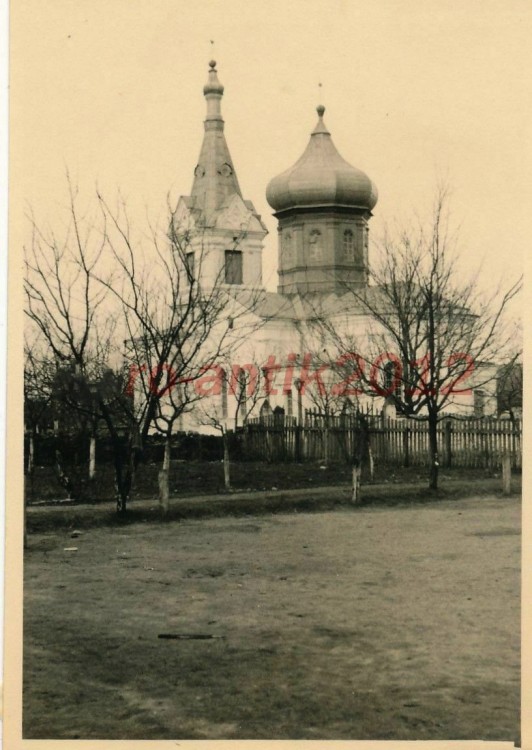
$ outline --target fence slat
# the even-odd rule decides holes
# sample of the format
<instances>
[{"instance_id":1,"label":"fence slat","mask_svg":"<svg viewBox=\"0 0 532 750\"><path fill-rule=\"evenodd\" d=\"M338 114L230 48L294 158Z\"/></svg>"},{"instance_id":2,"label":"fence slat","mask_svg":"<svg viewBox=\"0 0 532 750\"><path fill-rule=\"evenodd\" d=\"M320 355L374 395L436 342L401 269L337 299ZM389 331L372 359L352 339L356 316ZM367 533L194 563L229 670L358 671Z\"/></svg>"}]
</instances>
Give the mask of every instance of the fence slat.
<instances>
[{"instance_id":1,"label":"fence slat","mask_svg":"<svg viewBox=\"0 0 532 750\"><path fill-rule=\"evenodd\" d=\"M295 418L276 414L250 420L238 430L244 432L243 446L244 458L265 459L269 461L326 461L351 463L361 447L363 423L366 425L374 460L380 464L422 466L428 465L428 426L426 420L391 418L369 413L361 414L324 415L313 409L306 412L303 425L298 426ZM513 468L522 467L521 440L521 420L454 418L447 415L440 422L438 428L439 450L443 465L470 468L482 467L496 469L501 467L503 456L507 453L511 456Z\"/></svg>"}]
</instances>

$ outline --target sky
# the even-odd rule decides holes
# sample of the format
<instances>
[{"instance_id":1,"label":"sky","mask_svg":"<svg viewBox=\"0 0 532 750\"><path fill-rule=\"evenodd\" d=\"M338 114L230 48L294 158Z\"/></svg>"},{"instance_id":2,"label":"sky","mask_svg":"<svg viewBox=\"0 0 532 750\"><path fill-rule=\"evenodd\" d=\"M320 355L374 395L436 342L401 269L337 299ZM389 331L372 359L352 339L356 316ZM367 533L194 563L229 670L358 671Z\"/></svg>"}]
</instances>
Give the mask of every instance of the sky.
<instances>
[{"instance_id":1,"label":"sky","mask_svg":"<svg viewBox=\"0 0 532 750\"><path fill-rule=\"evenodd\" d=\"M92 194L96 184L111 200L119 188L135 216L162 217L168 192L174 205L179 195L189 193L202 139L208 61L214 56L225 92L222 104L227 139L244 197L253 201L269 230L264 252L264 279L269 288L276 289L276 222L264 196L268 180L297 161L317 120L316 104L326 106L325 121L340 152L347 161L365 171L378 186L379 198L371 223L371 236L379 236L385 223L408 221L414 211L425 216L441 177L452 187L452 217L460 228L461 256L465 271L472 272L483 258L483 276L489 280L520 273L531 227L530 142L530 3L522 0L449 2L441 1L281 0L187 0L24 0L11 6L11 148L10 161L11 251L17 261L25 230L23 215L30 204L40 220L54 224L66 202L66 168L84 195Z\"/></svg>"}]
</instances>

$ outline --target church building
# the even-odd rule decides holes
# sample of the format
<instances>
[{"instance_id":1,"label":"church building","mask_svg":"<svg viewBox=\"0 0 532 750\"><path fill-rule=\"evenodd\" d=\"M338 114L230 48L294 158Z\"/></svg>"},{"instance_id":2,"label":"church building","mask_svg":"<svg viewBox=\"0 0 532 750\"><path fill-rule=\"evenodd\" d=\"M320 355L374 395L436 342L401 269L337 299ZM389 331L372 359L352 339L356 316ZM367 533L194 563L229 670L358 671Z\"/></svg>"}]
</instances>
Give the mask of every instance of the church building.
<instances>
[{"instance_id":1,"label":"church building","mask_svg":"<svg viewBox=\"0 0 532 750\"><path fill-rule=\"evenodd\" d=\"M215 61L211 61L204 91L207 112L204 124L204 134L190 194L179 198L173 221L190 232L190 250L186 258L199 284L206 285L222 284L231 298L242 301L248 293L254 300L248 314L261 323L247 340L243 334L236 355L239 364L254 362L270 381L260 404L262 410L282 409L287 415L296 415L296 398L299 406L322 408L328 396L320 392L320 374L315 374L328 355L326 338L313 323L325 318L340 329L366 336L371 324L367 310L357 298L377 298L379 288L369 285L369 223L378 198L376 186L364 172L348 163L338 152L324 121L325 107L317 106L317 121L305 150L297 162L269 182L265 194L278 222L278 292L267 291L262 285L262 251L267 229L251 201L243 196L225 137L221 105L224 89L218 78ZM386 399L371 399L377 409L387 408ZM471 412L473 404L472 397L462 407ZM316 352L323 352L324 359L316 361Z\"/></svg>"}]
</instances>

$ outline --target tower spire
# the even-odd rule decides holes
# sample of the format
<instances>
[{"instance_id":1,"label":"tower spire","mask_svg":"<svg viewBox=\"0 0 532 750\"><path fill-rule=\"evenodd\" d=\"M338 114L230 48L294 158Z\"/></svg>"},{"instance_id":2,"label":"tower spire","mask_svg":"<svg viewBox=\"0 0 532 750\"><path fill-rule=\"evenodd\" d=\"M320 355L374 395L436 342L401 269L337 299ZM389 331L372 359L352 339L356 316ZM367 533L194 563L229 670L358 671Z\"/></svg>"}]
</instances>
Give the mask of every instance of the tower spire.
<instances>
[{"instance_id":1,"label":"tower spire","mask_svg":"<svg viewBox=\"0 0 532 750\"><path fill-rule=\"evenodd\" d=\"M233 194L237 194L242 197L240 189L224 134L224 122L221 112L221 100L223 96L224 88L218 78L215 60L210 60L209 66L208 80L203 90L207 105L207 110L204 126L205 133L198 163L195 169L191 195L194 199L195 208L200 210L207 225L211 222L215 211L224 206Z\"/></svg>"},{"instance_id":2,"label":"tower spire","mask_svg":"<svg viewBox=\"0 0 532 750\"><path fill-rule=\"evenodd\" d=\"M209 61L209 76L208 81L203 90L207 103L207 117L205 123L216 120L221 122L223 131L223 120L221 114L221 99L223 95L224 89L223 85L218 80L215 60Z\"/></svg>"},{"instance_id":3,"label":"tower spire","mask_svg":"<svg viewBox=\"0 0 532 750\"><path fill-rule=\"evenodd\" d=\"M191 235L190 252L196 260L196 277L205 289L212 287L222 279L228 285L249 285L256 286L261 284L262 241L267 231L251 201L243 199L224 134L224 123L221 112L221 101L224 89L218 78L215 59L209 62L208 80L203 89L207 107L204 123L204 135L190 195L180 197L175 211L173 220L177 225L198 230Z\"/></svg>"}]
</instances>

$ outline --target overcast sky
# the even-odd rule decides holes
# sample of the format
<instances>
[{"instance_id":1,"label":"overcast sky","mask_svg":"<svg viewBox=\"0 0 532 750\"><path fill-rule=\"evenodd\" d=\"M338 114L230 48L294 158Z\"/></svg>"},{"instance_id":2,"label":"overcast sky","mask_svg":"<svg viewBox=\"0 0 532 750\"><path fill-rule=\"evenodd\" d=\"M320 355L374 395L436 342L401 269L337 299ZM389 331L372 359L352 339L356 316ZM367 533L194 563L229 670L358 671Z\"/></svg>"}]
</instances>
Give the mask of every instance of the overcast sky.
<instances>
[{"instance_id":1,"label":"overcast sky","mask_svg":"<svg viewBox=\"0 0 532 750\"><path fill-rule=\"evenodd\" d=\"M384 221L427 209L439 174L446 175L453 188L454 217L460 225L465 264L470 269L482 255L490 279L504 272L518 272L531 235L530 136L530 3L521 0L447 2L340 0L200 0L24 0L11 6L11 175L12 239L17 240L24 201L29 201L39 216L53 219L65 198L65 167L86 193L97 183L110 196L120 187L135 212L147 205L152 215L162 214L168 190L174 199L189 192L202 140L205 103L202 92L211 56L217 60L219 77L226 89L222 104L227 139L244 197L252 200L269 228L263 263L269 288L276 288L276 222L264 197L267 181L299 159L315 124L317 103L326 105L325 121L341 154L350 163L366 171L380 190L371 225L372 234L379 234Z\"/></svg>"}]
</instances>

